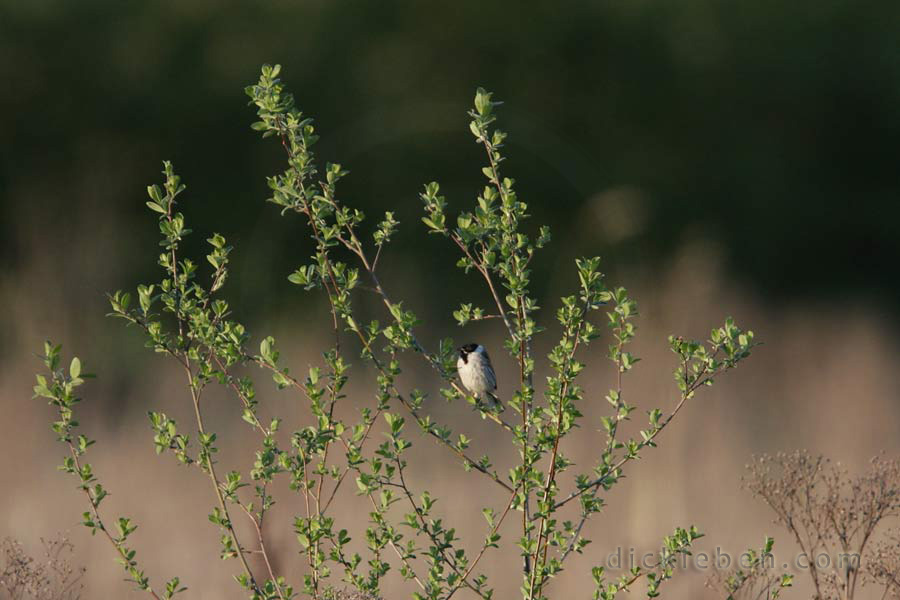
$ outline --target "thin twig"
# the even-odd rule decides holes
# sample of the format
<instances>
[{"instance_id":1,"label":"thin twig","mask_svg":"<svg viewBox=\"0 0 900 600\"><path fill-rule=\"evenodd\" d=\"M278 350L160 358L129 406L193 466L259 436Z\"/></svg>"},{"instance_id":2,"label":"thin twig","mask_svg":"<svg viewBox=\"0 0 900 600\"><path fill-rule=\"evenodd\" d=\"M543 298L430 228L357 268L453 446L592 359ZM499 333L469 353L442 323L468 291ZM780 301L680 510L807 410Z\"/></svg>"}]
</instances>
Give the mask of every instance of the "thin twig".
<instances>
[{"instance_id":1,"label":"thin twig","mask_svg":"<svg viewBox=\"0 0 900 600\"><path fill-rule=\"evenodd\" d=\"M121 546L121 542L112 536L105 526L100 516L96 506L95 499L89 487L82 486L82 489L89 500L90 509L92 517L97 526L105 535L108 540L113 546L117 552L122 553ZM81 467L77 451L71 440L67 439L66 442L69 448L77 472L81 474ZM147 586L146 590L155 600L161 600L151 587Z\"/></svg>"},{"instance_id":2,"label":"thin twig","mask_svg":"<svg viewBox=\"0 0 900 600\"><path fill-rule=\"evenodd\" d=\"M214 464L208 451L203 451L209 476L212 482L219 506L225 518L225 526L234 545L237 555L255 593L262 593L245 557L232 523L227 506L220 490L220 483L217 477ZM205 430L200 405L200 395L195 386L193 375L189 367L185 369L193 403L198 430L200 436L205 436Z\"/></svg>"}]
</instances>

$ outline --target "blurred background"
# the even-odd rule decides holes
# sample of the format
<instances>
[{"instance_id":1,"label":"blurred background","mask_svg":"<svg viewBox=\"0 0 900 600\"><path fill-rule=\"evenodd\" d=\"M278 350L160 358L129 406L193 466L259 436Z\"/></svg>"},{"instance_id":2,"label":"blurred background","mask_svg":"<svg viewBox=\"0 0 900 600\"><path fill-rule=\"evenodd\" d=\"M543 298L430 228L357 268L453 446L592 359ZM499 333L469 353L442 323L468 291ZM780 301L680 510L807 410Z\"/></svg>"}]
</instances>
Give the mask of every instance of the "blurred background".
<instances>
[{"instance_id":1,"label":"blurred background","mask_svg":"<svg viewBox=\"0 0 900 600\"><path fill-rule=\"evenodd\" d=\"M738 552L772 534L784 555L797 551L761 503L740 489L743 467L753 453L808 448L862 471L874 453L900 451L900 176L897 149L900 144L900 4L886 0L798 2L709 0L541 3L529 2L268 1L262 2L0 0L0 435L0 532L36 549L40 539L67 530L87 571L85 598L135 597L103 543L76 525L83 507L71 480L53 471L61 453L49 430L50 408L29 396L43 340L52 337L101 376L86 387L81 422L98 443L91 462L112 493L107 510L130 515L142 526L134 537L143 566L155 582L179 573L195 598L239 598L232 564L207 559L217 551L218 533L205 519L214 502L206 480L154 453L145 411L162 410L189 424L186 392L173 366L142 348L141 335L106 317L105 292L156 280L157 220L144 206L146 185L160 181L161 160L172 160L188 187L181 206L194 233L186 249L199 257L209 233L220 232L234 245L232 275L223 292L256 339L273 334L296 373L317 362L330 341L323 299L289 284L285 276L311 254L310 238L298 218L281 218L267 198L266 177L284 168L280 149L248 128L254 117L243 91L265 62L283 64L283 78L322 135L317 154L350 169L339 195L377 221L385 210L394 210L402 228L380 263L386 287L424 320L419 337L431 348L444 336L485 342L493 351L503 391L515 368L500 349L501 325L492 320L458 329L450 314L462 301L488 306L486 290L456 268L453 248L423 230L418 194L426 181L439 180L453 212L468 209L483 184L481 155L468 130L466 114L478 85L504 100L499 125L509 133L506 168L538 224L550 224L555 240L534 262L533 281L549 330L537 350L552 345L557 298L575 288L574 256L602 254L609 283L629 287L642 309L635 353L644 359L626 382L626 394L643 410L672 407L675 396L667 334L701 337L730 314L765 343L745 365L696 399L607 499L610 507L589 526L594 543L553 586L559 598L589 595L590 570L618 546L651 552L676 525L694 524L707 534L700 546ZM480 509L501 502L491 488L462 487L464 472L427 438L412 437L426 461L417 472L419 484L441 499L438 507L474 547L484 537ZM611 372L599 342L587 356L585 426L566 451L585 469L595 457ZM513 458L487 423L439 399L434 375L409 360L407 382L431 393L430 411L506 461ZM221 393L211 426L232 445L220 458L232 468L249 468L254 440L232 399ZM289 519L298 509L298 497L283 497L280 528L270 523L279 563L296 583L303 573ZM269 412L302 423L303 401L259 375L260 396ZM503 599L517 594L519 576L496 551L483 562ZM683 573L663 593L670 598L706 598L705 573ZM351 402L369 402L373 375L357 361ZM362 527L366 510L351 497L339 510ZM359 297L361 308L385 319L371 299ZM399 582L385 597L409 596Z\"/></svg>"}]
</instances>

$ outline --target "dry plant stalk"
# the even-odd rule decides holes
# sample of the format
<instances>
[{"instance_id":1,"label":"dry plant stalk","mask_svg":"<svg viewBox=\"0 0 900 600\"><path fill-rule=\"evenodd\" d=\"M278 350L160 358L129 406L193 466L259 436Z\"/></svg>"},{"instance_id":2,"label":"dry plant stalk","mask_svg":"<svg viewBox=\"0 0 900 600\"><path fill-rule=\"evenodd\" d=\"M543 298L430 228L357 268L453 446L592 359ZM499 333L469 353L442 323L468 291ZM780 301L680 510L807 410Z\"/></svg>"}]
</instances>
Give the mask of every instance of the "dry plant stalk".
<instances>
[{"instance_id":1,"label":"dry plant stalk","mask_svg":"<svg viewBox=\"0 0 900 600\"><path fill-rule=\"evenodd\" d=\"M41 540L43 548L41 559L37 560L26 553L21 543L8 537L0 543L0 600L79 600L83 586L81 581L85 572L85 568L74 568L67 558L73 552L73 546L64 535L50 540Z\"/></svg>"},{"instance_id":2,"label":"dry plant stalk","mask_svg":"<svg viewBox=\"0 0 900 600\"><path fill-rule=\"evenodd\" d=\"M871 551L876 534L885 534L889 519L900 515L900 461L877 456L872 459L869 472L852 478L845 468L820 455L814 456L805 451L797 451L789 454L761 455L749 466L744 486L756 496L762 498L777 515L776 521L789 530L805 556L816 599L836 598L840 600L852 600L855 596L862 573L869 573L868 580L884 585L886 594L898 575L895 546L888 546L880 561ZM883 565L876 580L872 573L870 563Z\"/></svg>"},{"instance_id":3,"label":"dry plant stalk","mask_svg":"<svg viewBox=\"0 0 900 600\"><path fill-rule=\"evenodd\" d=\"M865 583L871 583L883 587L882 600L887 598L900 599L900 533L896 533L876 545L874 551L868 555L863 573Z\"/></svg>"}]
</instances>

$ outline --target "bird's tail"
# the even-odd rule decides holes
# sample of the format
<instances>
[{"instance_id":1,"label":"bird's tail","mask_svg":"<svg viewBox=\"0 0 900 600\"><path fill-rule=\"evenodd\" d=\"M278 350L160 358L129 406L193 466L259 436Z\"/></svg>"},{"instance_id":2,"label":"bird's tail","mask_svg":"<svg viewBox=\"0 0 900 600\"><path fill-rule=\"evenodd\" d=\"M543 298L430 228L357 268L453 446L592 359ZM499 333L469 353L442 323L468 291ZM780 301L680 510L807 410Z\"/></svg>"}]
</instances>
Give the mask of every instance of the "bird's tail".
<instances>
[{"instance_id":1,"label":"bird's tail","mask_svg":"<svg viewBox=\"0 0 900 600\"><path fill-rule=\"evenodd\" d=\"M504 408L499 399L493 392L485 392L484 398L489 407L493 409L498 409L502 411Z\"/></svg>"}]
</instances>

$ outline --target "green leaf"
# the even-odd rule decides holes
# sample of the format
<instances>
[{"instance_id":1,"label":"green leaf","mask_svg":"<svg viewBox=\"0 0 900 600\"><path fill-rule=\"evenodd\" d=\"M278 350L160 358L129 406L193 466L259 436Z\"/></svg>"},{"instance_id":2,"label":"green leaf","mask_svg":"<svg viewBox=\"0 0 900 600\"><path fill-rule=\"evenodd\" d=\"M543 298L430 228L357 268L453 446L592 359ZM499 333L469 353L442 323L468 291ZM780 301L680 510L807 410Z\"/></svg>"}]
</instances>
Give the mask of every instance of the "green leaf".
<instances>
[{"instance_id":1,"label":"green leaf","mask_svg":"<svg viewBox=\"0 0 900 600\"><path fill-rule=\"evenodd\" d=\"M71 362L69 371L72 379L78 379L81 373L81 363L79 357L73 357Z\"/></svg>"}]
</instances>

